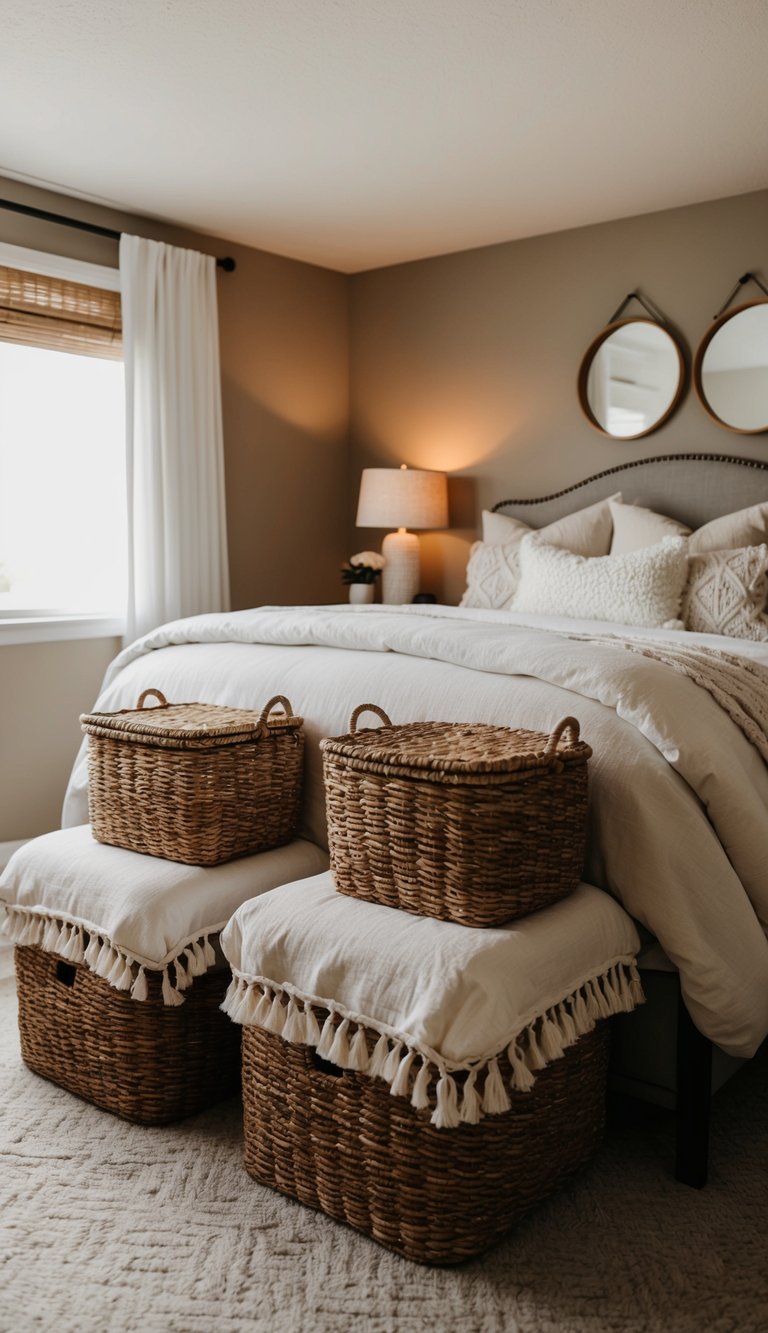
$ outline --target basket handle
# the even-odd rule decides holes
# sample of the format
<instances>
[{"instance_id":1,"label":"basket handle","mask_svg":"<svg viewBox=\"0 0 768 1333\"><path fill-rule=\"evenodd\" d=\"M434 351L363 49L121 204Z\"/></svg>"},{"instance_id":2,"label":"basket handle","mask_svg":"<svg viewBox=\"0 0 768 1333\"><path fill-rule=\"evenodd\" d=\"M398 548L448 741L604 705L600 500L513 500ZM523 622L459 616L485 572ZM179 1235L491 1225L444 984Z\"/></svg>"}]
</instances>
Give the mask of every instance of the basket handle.
<instances>
[{"instance_id":1,"label":"basket handle","mask_svg":"<svg viewBox=\"0 0 768 1333\"><path fill-rule=\"evenodd\" d=\"M150 696L155 696L161 706L168 707L168 701L162 692L158 689L152 688L148 688L140 694L136 707L138 711L145 707L145 700Z\"/></svg>"},{"instance_id":2,"label":"basket handle","mask_svg":"<svg viewBox=\"0 0 768 1333\"><path fill-rule=\"evenodd\" d=\"M286 717L293 717L293 712L292 707L288 699L282 695L276 695L269 700L264 706L259 717L259 726L264 729L267 725L267 720L270 714L277 704L281 704Z\"/></svg>"},{"instance_id":3,"label":"basket handle","mask_svg":"<svg viewBox=\"0 0 768 1333\"><path fill-rule=\"evenodd\" d=\"M570 744L574 745L579 742L580 728L579 721L572 717L565 717L553 729L546 744L544 752L545 756L551 756L555 754L562 736L566 730L570 732Z\"/></svg>"},{"instance_id":4,"label":"basket handle","mask_svg":"<svg viewBox=\"0 0 768 1333\"><path fill-rule=\"evenodd\" d=\"M353 734L356 732L358 719L364 712L373 712L382 722L386 726L390 727L393 725L390 719L384 710L375 704L366 703L360 705L353 711L349 725L349 731Z\"/></svg>"}]
</instances>

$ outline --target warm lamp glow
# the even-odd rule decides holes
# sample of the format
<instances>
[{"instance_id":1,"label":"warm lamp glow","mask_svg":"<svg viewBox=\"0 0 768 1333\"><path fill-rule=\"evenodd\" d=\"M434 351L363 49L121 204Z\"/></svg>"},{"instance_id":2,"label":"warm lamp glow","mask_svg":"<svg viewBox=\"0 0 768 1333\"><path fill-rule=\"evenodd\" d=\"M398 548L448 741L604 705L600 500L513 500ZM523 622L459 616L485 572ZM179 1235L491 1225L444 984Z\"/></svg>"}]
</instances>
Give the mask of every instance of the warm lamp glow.
<instances>
[{"instance_id":1,"label":"warm lamp glow","mask_svg":"<svg viewBox=\"0 0 768 1333\"><path fill-rule=\"evenodd\" d=\"M447 483L445 473L406 468L404 464L400 469L390 468L366 468L362 474L356 523L360 526L383 528L405 528L428 529L448 527Z\"/></svg>"},{"instance_id":2,"label":"warm lamp glow","mask_svg":"<svg viewBox=\"0 0 768 1333\"><path fill-rule=\"evenodd\" d=\"M448 527L447 481L444 473L408 468L404 465L400 468L368 468L362 474L356 526L377 527L395 527L399 531L386 536L381 550L386 561L382 577L382 601L388 604L399 604L411 601L419 586L419 539L405 528L431 529Z\"/></svg>"}]
</instances>

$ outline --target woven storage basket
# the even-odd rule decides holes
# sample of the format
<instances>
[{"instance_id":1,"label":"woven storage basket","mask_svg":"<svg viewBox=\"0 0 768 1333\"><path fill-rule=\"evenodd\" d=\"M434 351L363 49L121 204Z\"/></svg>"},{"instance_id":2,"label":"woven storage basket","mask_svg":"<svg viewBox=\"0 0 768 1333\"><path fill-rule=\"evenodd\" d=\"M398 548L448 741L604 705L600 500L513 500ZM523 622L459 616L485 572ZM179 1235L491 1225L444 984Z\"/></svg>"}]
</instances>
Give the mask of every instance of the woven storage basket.
<instances>
[{"instance_id":1,"label":"woven storage basket","mask_svg":"<svg viewBox=\"0 0 768 1333\"><path fill-rule=\"evenodd\" d=\"M361 705L352 715L349 735L322 741L331 866L338 890L348 895L471 926L492 926L540 909L575 889L581 877L585 853L589 746L579 740L579 724L574 718L563 719L550 735L487 725L426 722L395 726L376 705ZM371 709L385 724L382 729L355 731L361 713ZM561 748L560 740L567 730L570 742Z\"/></svg>"},{"instance_id":2,"label":"woven storage basket","mask_svg":"<svg viewBox=\"0 0 768 1333\"><path fill-rule=\"evenodd\" d=\"M80 720L89 740L89 815L94 837L99 841L178 862L208 866L283 845L294 837L300 812L304 733L301 718L292 715L291 705L283 695L271 699L260 713L200 703L169 705L159 690L144 690L135 710L83 715ZM161 706L144 709L145 700L154 694ZM279 703L285 711L276 715L272 711Z\"/></svg>"},{"instance_id":3,"label":"woven storage basket","mask_svg":"<svg viewBox=\"0 0 768 1333\"><path fill-rule=\"evenodd\" d=\"M403 1256L426 1263L450 1264L480 1253L594 1153L603 1133L609 1026L602 1022L538 1075L532 1092L511 1092L512 1109L454 1129L437 1129L429 1123L430 1111L415 1111L407 1096L393 1096L383 1081L327 1064L307 1045L291 1045L281 1037L254 1026L243 1027L243 1079L245 1167L255 1179L358 1229ZM499 1063L505 1083L510 1073L505 1057ZM321 1026L326 1013L315 1010Z\"/></svg>"},{"instance_id":4,"label":"woven storage basket","mask_svg":"<svg viewBox=\"0 0 768 1333\"><path fill-rule=\"evenodd\" d=\"M78 1096L125 1119L146 1125L161 1124L186 1117L237 1091L240 1077L240 1046L238 1030L219 1009L231 976L226 968L210 971L195 980L182 1006L168 1007L162 1001L160 974L146 972L149 994L147 1001L138 1003L80 964L73 964L35 946L16 946L15 956L22 1058L30 1069Z\"/></svg>"}]
</instances>

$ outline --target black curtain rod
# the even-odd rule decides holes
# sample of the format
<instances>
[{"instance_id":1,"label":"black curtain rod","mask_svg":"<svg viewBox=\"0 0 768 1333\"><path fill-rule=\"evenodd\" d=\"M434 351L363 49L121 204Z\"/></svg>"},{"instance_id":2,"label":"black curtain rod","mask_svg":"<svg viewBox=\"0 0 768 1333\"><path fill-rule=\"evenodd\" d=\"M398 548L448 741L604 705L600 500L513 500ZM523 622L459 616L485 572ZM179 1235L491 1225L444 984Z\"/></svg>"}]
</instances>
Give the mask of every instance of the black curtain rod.
<instances>
[{"instance_id":1,"label":"black curtain rod","mask_svg":"<svg viewBox=\"0 0 768 1333\"><path fill-rule=\"evenodd\" d=\"M78 220L32 206L0 198L0 208L34 218L56 224L66 226L110 239L119 241L121 235L120 231L102 226L98 224ZM232 257L216 258L216 266L227 272L235 271L236 262Z\"/></svg>"}]
</instances>

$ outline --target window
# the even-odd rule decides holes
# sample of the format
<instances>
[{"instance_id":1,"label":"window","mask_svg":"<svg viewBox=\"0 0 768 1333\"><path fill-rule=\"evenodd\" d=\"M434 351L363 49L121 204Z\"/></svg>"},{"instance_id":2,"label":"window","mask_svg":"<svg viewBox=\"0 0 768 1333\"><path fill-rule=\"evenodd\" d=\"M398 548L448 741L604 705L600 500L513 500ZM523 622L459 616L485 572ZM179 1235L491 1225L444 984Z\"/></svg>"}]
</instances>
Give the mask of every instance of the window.
<instances>
[{"instance_id":1,"label":"window","mask_svg":"<svg viewBox=\"0 0 768 1333\"><path fill-rule=\"evenodd\" d=\"M118 292L81 280L84 276L104 279L104 270L60 260L66 275L29 271L3 262L12 247L0 247L0 621L67 616L121 618L124 613L126 582L125 446L124 393L120 337L120 306ZM107 269L106 276L114 287L117 274Z\"/></svg>"}]
</instances>

